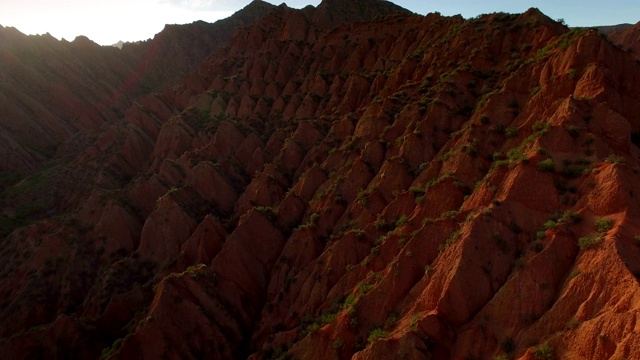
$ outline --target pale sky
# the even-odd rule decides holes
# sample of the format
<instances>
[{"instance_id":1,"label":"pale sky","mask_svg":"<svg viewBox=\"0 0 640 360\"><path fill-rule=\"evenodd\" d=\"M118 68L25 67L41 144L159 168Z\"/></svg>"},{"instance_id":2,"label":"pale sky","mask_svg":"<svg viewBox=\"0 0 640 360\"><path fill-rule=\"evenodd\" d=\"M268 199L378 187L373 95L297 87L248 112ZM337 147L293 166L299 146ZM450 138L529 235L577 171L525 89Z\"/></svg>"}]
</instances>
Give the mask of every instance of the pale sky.
<instances>
[{"instance_id":1,"label":"pale sky","mask_svg":"<svg viewBox=\"0 0 640 360\"><path fill-rule=\"evenodd\" d=\"M182 24L200 20L211 22L230 16L234 12L247 5L252 0L0 0L0 25L16 27L25 34L43 34L48 32L58 39L64 38L70 41L79 35L84 35L103 46L113 44L120 40L128 41L147 40L163 29L164 24ZM587 26L640 22L640 0L580 0L543 0L531 1L509 0L396 0L395 3L412 11L421 14L438 11L445 15L461 14L467 18L483 13L489 13L499 11L517 13L525 11L530 7L537 7L553 19L563 18L569 26ZM310 4L317 7L321 0L291 0L285 2L291 7L300 8ZM282 0L267 0L277 6Z\"/></svg>"}]
</instances>

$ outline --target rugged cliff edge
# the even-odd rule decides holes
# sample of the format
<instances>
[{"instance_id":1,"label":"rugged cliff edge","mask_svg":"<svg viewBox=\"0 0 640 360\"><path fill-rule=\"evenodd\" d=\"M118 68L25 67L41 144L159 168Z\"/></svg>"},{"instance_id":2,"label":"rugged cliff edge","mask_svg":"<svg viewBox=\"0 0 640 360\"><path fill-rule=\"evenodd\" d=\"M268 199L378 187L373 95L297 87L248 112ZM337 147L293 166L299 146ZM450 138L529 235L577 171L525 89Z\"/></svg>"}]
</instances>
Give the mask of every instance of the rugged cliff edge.
<instances>
[{"instance_id":1,"label":"rugged cliff edge","mask_svg":"<svg viewBox=\"0 0 640 360\"><path fill-rule=\"evenodd\" d=\"M640 352L637 319L640 307L640 209L636 196L640 195L640 63L593 30L570 30L532 9L521 15L493 14L469 20L435 14L420 17L393 7L368 20L327 26L322 11L336 2L326 1L316 9L293 10L282 6L236 34L178 85L140 99L118 119L78 140L86 151L34 173L5 191L4 204L15 212L43 196L48 205L39 213L44 220L16 228L0 245L0 352L11 357L276 359L471 359L632 358Z\"/></svg>"}]
</instances>

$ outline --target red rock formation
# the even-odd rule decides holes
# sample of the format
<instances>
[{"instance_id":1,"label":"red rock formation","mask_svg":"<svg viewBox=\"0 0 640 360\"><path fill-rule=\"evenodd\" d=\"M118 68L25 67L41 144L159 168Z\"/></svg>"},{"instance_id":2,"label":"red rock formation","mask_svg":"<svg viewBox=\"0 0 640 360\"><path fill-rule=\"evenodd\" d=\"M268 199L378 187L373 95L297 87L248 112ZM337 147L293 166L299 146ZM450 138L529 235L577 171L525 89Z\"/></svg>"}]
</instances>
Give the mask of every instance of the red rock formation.
<instances>
[{"instance_id":1,"label":"red rock formation","mask_svg":"<svg viewBox=\"0 0 640 360\"><path fill-rule=\"evenodd\" d=\"M618 26L608 27L604 29L598 29L603 32L604 32L611 41L632 52L637 59L640 59L640 23L636 23L635 25L623 26Z\"/></svg>"},{"instance_id":2,"label":"red rock formation","mask_svg":"<svg viewBox=\"0 0 640 360\"><path fill-rule=\"evenodd\" d=\"M74 140L87 151L6 189L3 201L14 232L0 246L0 352L15 357L140 358L247 358L356 359L633 358L640 350L635 320L640 310L639 215L638 196L640 68L632 56L591 30L570 30L532 9L521 15L493 14L466 21L459 17L425 16L377 10L383 16L333 27L348 8L328 0L316 9L293 10L280 6L253 26L238 31L225 49L215 52L178 86L140 100L103 131L82 133ZM25 226L16 214L26 211L45 217L48 210L24 207L43 193L59 217Z\"/></svg>"}]
</instances>

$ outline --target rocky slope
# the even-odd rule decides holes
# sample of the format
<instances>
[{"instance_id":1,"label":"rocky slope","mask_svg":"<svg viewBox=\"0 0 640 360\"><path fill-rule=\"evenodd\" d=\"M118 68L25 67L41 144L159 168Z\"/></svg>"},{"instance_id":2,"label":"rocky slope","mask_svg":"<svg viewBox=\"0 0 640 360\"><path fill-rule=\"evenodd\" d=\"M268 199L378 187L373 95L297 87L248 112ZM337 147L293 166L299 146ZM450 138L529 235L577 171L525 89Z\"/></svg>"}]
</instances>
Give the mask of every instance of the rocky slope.
<instances>
[{"instance_id":1,"label":"rocky slope","mask_svg":"<svg viewBox=\"0 0 640 360\"><path fill-rule=\"evenodd\" d=\"M56 163L6 190L5 206L18 210L43 186L47 196L46 219L17 229L2 241L0 249L0 352L12 358L124 358L469 359L634 358L640 351L637 320L640 307L639 186L640 64L594 31L570 30L532 9L521 15L494 14L467 21L459 17L421 16L400 12L329 29L320 9L337 9L335 2L325 2L315 11L278 7L253 26L241 30L179 85L143 98L114 123L84 140L88 147L79 157Z\"/></svg>"},{"instance_id":2,"label":"rocky slope","mask_svg":"<svg viewBox=\"0 0 640 360\"><path fill-rule=\"evenodd\" d=\"M632 52L636 58L640 60L640 22L634 25L622 26L611 29L607 29L605 33L611 40L613 42Z\"/></svg>"},{"instance_id":3,"label":"rocky slope","mask_svg":"<svg viewBox=\"0 0 640 360\"><path fill-rule=\"evenodd\" d=\"M137 95L156 91L165 87L171 86L182 80L185 75L194 71L199 64L215 50L226 45L234 33L239 29L253 24L276 7L272 4L259 0L255 0L228 18L211 23L200 21L185 25L168 25L152 39L141 42L123 44L122 49L124 54L140 59L140 74L141 80L137 83L134 91Z\"/></svg>"},{"instance_id":4,"label":"rocky slope","mask_svg":"<svg viewBox=\"0 0 640 360\"><path fill-rule=\"evenodd\" d=\"M132 74L133 59L121 56L119 50L114 48L103 48L81 36L72 42L59 41L49 35L37 36L27 36L12 28L0 28L0 107L1 111L0 124L1 131L0 148L1 157L0 168L3 172L24 174L38 167L43 161L55 155L56 149L63 139L67 139L80 130L95 127L99 124L117 119L117 113L123 111L116 105L125 94L120 84Z\"/></svg>"},{"instance_id":5,"label":"rocky slope","mask_svg":"<svg viewBox=\"0 0 640 360\"><path fill-rule=\"evenodd\" d=\"M73 154L65 143L81 132L121 118L127 108L140 96L174 84L191 72L215 49L227 44L234 31L254 23L275 6L262 1L254 1L231 17L212 24L201 22L185 25L169 25L152 40L125 45L123 49L99 46L85 37L79 37L72 42L59 41L49 35L27 36L12 28L0 27L0 110L3 115L0 119L0 171L10 179L13 174L23 175L40 167L48 158Z\"/></svg>"}]
</instances>

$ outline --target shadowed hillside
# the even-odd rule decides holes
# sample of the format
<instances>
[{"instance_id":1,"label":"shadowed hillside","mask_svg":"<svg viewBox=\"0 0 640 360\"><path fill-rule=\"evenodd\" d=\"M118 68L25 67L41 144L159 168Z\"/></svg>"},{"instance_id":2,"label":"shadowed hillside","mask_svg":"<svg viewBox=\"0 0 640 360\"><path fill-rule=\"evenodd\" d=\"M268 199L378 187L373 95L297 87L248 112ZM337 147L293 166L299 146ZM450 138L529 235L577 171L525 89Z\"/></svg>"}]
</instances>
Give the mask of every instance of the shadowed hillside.
<instances>
[{"instance_id":1,"label":"shadowed hillside","mask_svg":"<svg viewBox=\"0 0 640 360\"><path fill-rule=\"evenodd\" d=\"M263 1L255 1L231 17L212 24L201 22L185 25L169 25L152 40L125 45L123 49L100 46L85 37L79 37L72 42L59 41L49 35L27 36L12 28L0 27L0 110L3 115L0 119L0 169L10 180L13 173L21 175L41 167L42 163L53 157L69 155L77 150L64 145L78 133L119 119L135 99L158 89L172 85L194 70L213 50L225 45L235 30L253 23L275 7Z\"/></svg>"},{"instance_id":2,"label":"shadowed hillside","mask_svg":"<svg viewBox=\"0 0 640 360\"><path fill-rule=\"evenodd\" d=\"M611 29L605 29L604 33L609 37L611 41L632 52L636 58L640 60L640 22L634 25L614 27Z\"/></svg>"}]
</instances>

